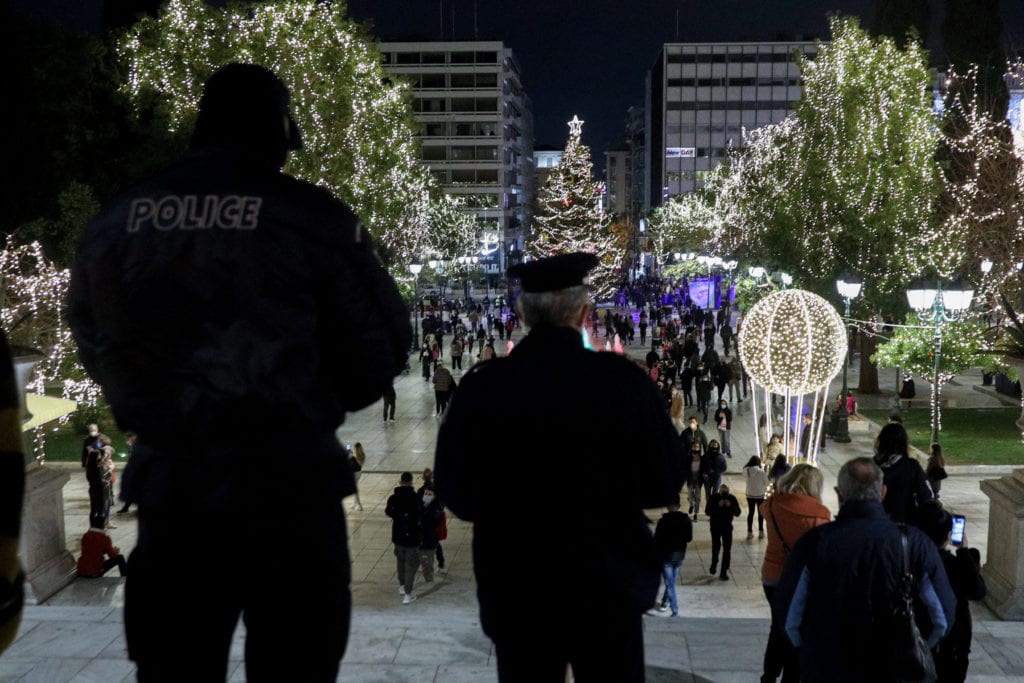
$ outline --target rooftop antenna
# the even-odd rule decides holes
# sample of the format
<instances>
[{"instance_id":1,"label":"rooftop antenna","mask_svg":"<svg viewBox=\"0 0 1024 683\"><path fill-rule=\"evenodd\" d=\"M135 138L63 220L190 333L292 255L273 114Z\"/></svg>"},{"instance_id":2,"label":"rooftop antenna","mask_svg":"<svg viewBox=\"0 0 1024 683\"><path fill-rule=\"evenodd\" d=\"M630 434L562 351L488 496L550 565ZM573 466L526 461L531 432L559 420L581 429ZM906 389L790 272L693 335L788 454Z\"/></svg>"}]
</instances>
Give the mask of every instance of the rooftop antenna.
<instances>
[{"instance_id":1,"label":"rooftop antenna","mask_svg":"<svg viewBox=\"0 0 1024 683\"><path fill-rule=\"evenodd\" d=\"M454 40L456 39L455 28L455 4L454 0L451 4L451 39Z\"/></svg>"},{"instance_id":2,"label":"rooftop antenna","mask_svg":"<svg viewBox=\"0 0 1024 683\"><path fill-rule=\"evenodd\" d=\"M675 34L675 42L679 42L680 38L679 37L679 30L680 14L678 6L676 10Z\"/></svg>"},{"instance_id":3,"label":"rooftop antenna","mask_svg":"<svg viewBox=\"0 0 1024 683\"><path fill-rule=\"evenodd\" d=\"M440 31L439 39L442 40L444 39L443 30L444 30L443 11L443 0L439 0L439 33Z\"/></svg>"},{"instance_id":4,"label":"rooftop antenna","mask_svg":"<svg viewBox=\"0 0 1024 683\"><path fill-rule=\"evenodd\" d=\"M478 23L477 4L477 0L474 0L473 6L474 12L474 40L479 40Z\"/></svg>"}]
</instances>

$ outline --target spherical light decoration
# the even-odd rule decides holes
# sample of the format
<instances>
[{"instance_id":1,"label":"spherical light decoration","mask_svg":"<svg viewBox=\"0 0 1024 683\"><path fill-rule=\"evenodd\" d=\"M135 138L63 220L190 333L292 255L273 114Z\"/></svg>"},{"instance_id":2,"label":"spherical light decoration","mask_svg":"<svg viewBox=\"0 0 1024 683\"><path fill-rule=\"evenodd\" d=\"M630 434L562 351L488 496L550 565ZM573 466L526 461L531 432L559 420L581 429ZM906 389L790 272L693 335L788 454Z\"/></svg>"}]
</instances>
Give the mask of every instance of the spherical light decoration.
<instances>
[{"instance_id":1,"label":"spherical light decoration","mask_svg":"<svg viewBox=\"0 0 1024 683\"><path fill-rule=\"evenodd\" d=\"M737 348L746 371L755 382L774 393L798 395L813 392L827 385L840 371L846 355L847 339L843 322L834 307L820 296L803 290L788 289L775 292L761 300L744 316Z\"/></svg>"}]
</instances>

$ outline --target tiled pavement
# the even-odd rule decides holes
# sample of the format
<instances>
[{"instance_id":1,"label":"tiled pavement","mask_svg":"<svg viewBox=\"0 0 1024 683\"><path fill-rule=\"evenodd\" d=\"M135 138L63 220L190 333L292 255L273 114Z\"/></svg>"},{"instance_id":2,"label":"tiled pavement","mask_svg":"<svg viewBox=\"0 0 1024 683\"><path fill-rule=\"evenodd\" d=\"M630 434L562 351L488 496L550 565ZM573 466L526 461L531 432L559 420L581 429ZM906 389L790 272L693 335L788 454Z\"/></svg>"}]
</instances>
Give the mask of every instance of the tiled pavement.
<instances>
[{"instance_id":1,"label":"tiled pavement","mask_svg":"<svg viewBox=\"0 0 1024 683\"><path fill-rule=\"evenodd\" d=\"M382 508L403 469L417 473L432 463L437 421L433 416L433 393L415 369L397 380L398 406L396 423L382 423L379 404L351 416L338 433L343 442L362 441L368 456L360 484L363 511L348 511L353 567L354 609L350 642L338 681L357 683L437 682L476 683L496 680L492 645L479 628L470 553L470 528L452 518L445 550L450 573L429 587L417 583L418 602L403 606L397 593L389 523ZM645 617L645 636L649 681L755 681L759 676L768 624L768 611L758 577L765 541L745 541L745 514L736 524L731 581L723 582L707 573L711 539L702 514L681 573L679 592L682 618ZM35 681L43 683L134 680L132 664L125 657L122 623L123 580L115 576L94 580L77 580L43 605L28 606L18 640L0 660L0 681ZM969 681L1024 681L1024 622L1001 622L982 605L975 605L975 642ZM969 541L986 556L988 504L978 482L1004 472L986 471L957 474L943 483L943 501L967 516ZM88 502L84 479L76 466L65 492L68 547L77 556L78 539L87 527ZM733 456L726 480L742 494L739 471L754 449L749 401L734 405ZM820 463L826 472L827 507L838 509L831 487L840 464L851 456L870 453L872 433L855 427L852 444L829 443ZM975 373L962 376L943 392L961 407L996 406L998 399L974 389L981 377ZM133 515L115 517L114 542L128 550L136 535ZM232 655L232 682L245 680L241 657L244 627L239 626ZM862 397L861 407L888 407L892 396ZM523 570L544 573L543 560ZM297 599L313 599L297 586ZM895 385L883 372L883 386ZM627 351L642 357L638 346ZM568 602L554 609L572 609Z\"/></svg>"}]
</instances>

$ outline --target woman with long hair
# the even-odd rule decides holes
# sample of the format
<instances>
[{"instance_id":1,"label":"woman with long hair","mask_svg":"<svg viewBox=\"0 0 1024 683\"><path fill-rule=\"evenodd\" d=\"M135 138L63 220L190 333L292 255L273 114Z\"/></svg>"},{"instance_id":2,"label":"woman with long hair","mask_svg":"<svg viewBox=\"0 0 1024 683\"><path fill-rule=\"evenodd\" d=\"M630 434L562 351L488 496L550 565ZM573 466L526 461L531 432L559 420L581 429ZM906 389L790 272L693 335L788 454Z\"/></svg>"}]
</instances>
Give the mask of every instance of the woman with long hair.
<instances>
[{"instance_id":1,"label":"woman with long hair","mask_svg":"<svg viewBox=\"0 0 1024 683\"><path fill-rule=\"evenodd\" d=\"M761 505L761 512L768 521L768 541L762 566L762 584L768 603L772 606L775 591L790 549L807 530L830 521L830 513L821 500L824 479L820 470L811 464L799 463L777 481L775 493ZM800 681L798 655L784 632L784 624L776 623L773 609L773 618L764 657L763 681L775 681L781 672L783 683Z\"/></svg>"}]
</instances>

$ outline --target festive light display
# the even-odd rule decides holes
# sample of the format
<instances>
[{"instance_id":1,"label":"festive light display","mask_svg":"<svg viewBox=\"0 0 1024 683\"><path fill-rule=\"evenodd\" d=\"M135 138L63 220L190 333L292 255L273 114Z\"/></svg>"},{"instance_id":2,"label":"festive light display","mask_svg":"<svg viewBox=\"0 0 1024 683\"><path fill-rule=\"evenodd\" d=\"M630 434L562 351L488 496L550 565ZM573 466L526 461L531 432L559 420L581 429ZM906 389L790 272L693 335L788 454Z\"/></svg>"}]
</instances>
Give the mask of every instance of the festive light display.
<instances>
[{"instance_id":1,"label":"festive light display","mask_svg":"<svg viewBox=\"0 0 1024 683\"><path fill-rule=\"evenodd\" d=\"M977 66L962 75L952 71L946 76L953 96L946 106L942 139L944 160L947 168L945 190L940 199L939 208L944 218L941 228L958 239L958 254L973 259L989 258L996 264L978 280L978 293L983 298L991 298L995 292L1018 287L1018 269L1013 265L1024 260L1024 161L1007 120L993 121L983 101L984 94L979 92ZM1011 65L1006 77L1019 83L1022 73L1021 64Z\"/></svg>"},{"instance_id":2,"label":"festive light display","mask_svg":"<svg viewBox=\"0 0 1024 683\"><path fill-rule=\"evenodd\" d=\"M834 307L826 300L810 292L797 289L786 289L770 294L751 308L744 318L737 345L742 363L753 381L771 392L787 395L800 395L814 392L828 384L840 371L845 358L847 343L844 325Z\"/></svg>"},{"instance_id":3,"label":"festive light display","mask_svg":"<svg viewBox=\"0 0 1024 683\"><path fill-rule=\"evenodd\" d=\"M126 89L138 107L152 106L166 116L172 131L192 126L203 82L215 69L231 61L254 62L275 70L292 91L292 114L302 131L305 148L289 156L288 173L325 187L350 203L377 241L395 273L401 273L426 244L431 229L430 204L437 191L427 169L419 163L408 85L383 72L381 56L363 27L345 18L345 4L306 0L230 4L225 8L212 7L202 0L169 0L157 18L142 18L119 43L118 52L128 70Z\"/></svg>"},{"instance_id":4,"label":"festive light display","mask_svg":"<svg viewBox=\"0 0 1024 683\"><path fill-rule=\"evenodd\" d=\"M538 194L539 213L535 218L533 238L526 245L526 253L534 258L581 251L593 253L599 257L600 263L591 273L590 277L597 299L607 298L613 293L620 280L619 271L623 262L625 251L610 228L611 217L603 210L601 199L601 185L593 180L590 149L579 141L583 122L575 116L569 123L570 133L560 164L552 172L547 183Z\"/></svg>"},{"instance_id":5,"label":"festive light display","mask_svg":"<svg viewBox=\"0 0 1024 683\"><path fill-rule=\"evenodd\" d=\"M728 173L715 188L715 209L724 227L716 237L715 252L735 254L756 253L770 255L775 264L815 291L831 291L836 273L844 271L866 274L864 297L869 305L901 294L908 273L918 273L931 264L943 273L960 261L953 238L935 224L935 202L942 183L935 159L939 132L928 88L930 81L925 51L912 43L903 51L888 39L873 39L851 19L832 18L830 42L820 44L815 60L801 59L803 94L792 117L744 136L743 147L734 154Z\"/></svg>"},{"instance_id":6,"label":"festive light display","mask_svg":"<svg viewBox=\"0 0 1024 683\"><path fill-rule=\"evenodd\" d=\"M45 356L36 366L27 391L43 395L48 388L60 387L62 397L86 406L97 405L101 394L100 387L88 377L78 361L76 347L70 330L62 314L70 284L70 270L58 268L45 257L39 241L18 247L9 235L0 256L0 280L3 284L3 304L0 310L0 323L7 332L11 344L37 349ZM46 432L38 427L34 432L33 446L36 459L42 460Z\"/></svg>"},{"instance_id":7,"label":"festive light display","mask_svg":"<svg viewBox=\"0 0 1024 683\"><path fill-rule=\"evenodd\" d=\"M935 327L933 323L925 323L916 314L912 313L907 316L905 325L896 327L889 340L879 345L871 360L881 367L901 368L905 372L925 378L931 383L933 418L941 430L941 393L943 385L959 374L972 367L981 365L988 373L1002 369L995 355L980 354L979 350L988 347L985 328L975 317L943 323L938 378L935 377Z\"/></svg>"}]
</instances>

